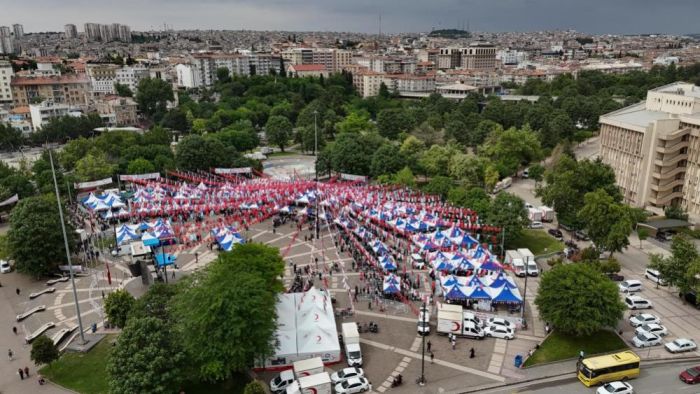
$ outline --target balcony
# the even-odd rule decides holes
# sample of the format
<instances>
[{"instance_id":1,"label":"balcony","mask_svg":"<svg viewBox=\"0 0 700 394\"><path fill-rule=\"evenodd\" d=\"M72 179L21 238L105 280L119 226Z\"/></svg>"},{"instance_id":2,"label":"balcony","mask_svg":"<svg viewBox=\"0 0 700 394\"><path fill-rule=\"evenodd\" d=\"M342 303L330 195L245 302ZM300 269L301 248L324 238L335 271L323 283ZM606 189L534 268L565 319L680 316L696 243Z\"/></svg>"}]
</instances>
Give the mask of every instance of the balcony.
<instances>
[{"instance_id":1,"label":"balcony","mask_svg":"<svg viewBox=\"0 0 700 394\"><path fill-rule=\"evenodd\" d=\"M681 179L676 179L666 182L662 184L652 184L651 186L651 190L658 192L666 192L673 189L674 187L679 186L683 186L685 181L682 177Z\"/></svg>"},{"instance_id":2,"label":"balcony","mask_svg":"<svg viewBox=\"0 0 700 394\"><path fill-rule=\"evenodd\" d=\"M676 153L678 154L664 156L663 159L655 159L654 164L658 166L667 167L674 165L681 160L687 159L688 156L687 153Z\"/></svg>"},{"instance_id":3,"label":"balcony","mask_svg":"<svg viewBox=\"0 0 700 394\"><path fill-rule=\"evenodd\" d=\"M663 168L662 171L664 172L654 171L653 173L653 177L661 181L662 180L667 180L670 178L675 178L675 175L686 172L686 167L675 167L671 169L666 171L665 172Z\"/></svg>"},{"instance_id":4,"label":"balcony","mask_svg":"<svg viewBox=\"0 0 700 394\"><path fill-rule=\"evenodd\" d=\"M678 198L682 198L683 194L682 192L674 192L666 194L658 195L655 197L651 197L649 198L649 202L657 206L664 206L670 204L673 199Z\"/></svg>"},{"instance_id":5,"label":"balcony","mask_svg":"<svg viewBox=\"0 0 700 394\"><path fill-rule=\"evenodd\" d=\"M668 141L666 142L668 146L661 147L663 146L657 146L656 148L656 152L659 153L666 154L675 152L683 148L688 147L689 143L689 141L685 141L681 140L672 142ZM669 146L668 144L673 144Z\"/></svg>"}]
</instances>

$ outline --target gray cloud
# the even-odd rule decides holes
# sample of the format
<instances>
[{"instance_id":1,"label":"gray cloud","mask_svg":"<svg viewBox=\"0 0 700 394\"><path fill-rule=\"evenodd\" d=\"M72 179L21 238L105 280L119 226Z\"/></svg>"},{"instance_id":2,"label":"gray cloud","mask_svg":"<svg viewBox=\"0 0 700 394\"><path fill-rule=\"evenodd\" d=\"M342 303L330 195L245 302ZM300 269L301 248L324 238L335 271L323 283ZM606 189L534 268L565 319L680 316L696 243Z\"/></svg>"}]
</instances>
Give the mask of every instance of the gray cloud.
<instances>
[{"instance_id":1,"label":"gray cloud","mask_svg":"<svg viewBox=\"0 0 700 394\"><path fill-rule=\"evenodd\" d=\"M75 23L82 31L82 24L89 21L104 23L117 22L131 25L134 30L151 29L166 23L177 28L226 29L351 31L374 32L378 31L378 17L382 14L382 29L386 32L428 31L432 28L460 27L468 23L474 31L528 31L569 28L592 33L633 33L648 32L671 33L698 33L697 17L700 13L700 0L422 0L200 0L196 2L189 0L38 0L23 2L6 0L0 15L0 26L23 22L26 31L60 31L64 23Z\"/></svg>"}]
</instances>

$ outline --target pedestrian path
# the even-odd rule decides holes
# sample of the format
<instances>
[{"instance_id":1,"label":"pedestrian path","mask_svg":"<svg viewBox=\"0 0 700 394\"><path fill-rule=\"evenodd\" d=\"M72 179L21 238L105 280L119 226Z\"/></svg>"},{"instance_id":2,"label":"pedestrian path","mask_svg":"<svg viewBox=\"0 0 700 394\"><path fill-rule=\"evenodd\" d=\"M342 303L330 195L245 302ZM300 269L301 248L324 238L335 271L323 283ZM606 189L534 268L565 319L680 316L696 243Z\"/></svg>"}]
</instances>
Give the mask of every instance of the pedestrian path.
<instances>
[{"instance_id":1,"label":"pedestrian path","mask_svg":"<svg viewBox=\"0 0 700 394\"><path fill-rule=\"evenodd\" d=\"M381 385L381 386L375 389L381 393L385 392L387 389L391 388L394 378L405 371L409 364L413 359L409 357L403 357L402 361L398 365Z\"/></svg>"},{"instance_id":2,"label":"pedestrian path","mask_svg":"<svg viewBox=\"0 0 700 394\"><path fill-rule=\"evenodd\" d=\"M496 339L494 347L488 369L489 372L496 374L500 374L501 369L504 359L506 351L507 344L507 340L503 339Z\"/></svg>"}]
</instances>

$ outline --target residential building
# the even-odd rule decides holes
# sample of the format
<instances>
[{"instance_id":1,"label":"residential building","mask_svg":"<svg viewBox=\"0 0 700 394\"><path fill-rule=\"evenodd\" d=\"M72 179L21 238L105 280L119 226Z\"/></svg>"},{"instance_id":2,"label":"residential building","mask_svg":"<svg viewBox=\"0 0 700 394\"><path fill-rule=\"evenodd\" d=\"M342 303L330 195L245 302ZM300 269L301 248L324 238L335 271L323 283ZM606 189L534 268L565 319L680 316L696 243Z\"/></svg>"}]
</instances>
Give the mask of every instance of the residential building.
<instances>
[{"instance_id":1,"label":"residential building","mask_svg":"<svg viewBox=\"0 0 700 394\"><path fill-rule=\"evenodd\" d=\"M10 28L6 26L0 26L0 53L10 54L15 53L15 48L13 36Z\"/></svg>"},{"instance_id":2,"label":"residential building","mask_svg":"<svg viewBox=\"0 0 700 394\"><path fill-rule=\"evenodd\" d=\"M321 64L290 64L287 69L287 73L295 77L328 77L329 73L328 72L325 65Z\"/></svg>"},{"instance_id":3,"label":"residential building","mask_svg":"<svg viewBox=\"0 0 700 394\"><path fill-rule=\"evenodd\" d=\"M327 71L333 73L340 72L346 66L352 64L352 52L347 50L324 48L292 48L281 53L283 59L288 61L289 64L296 65L308 65L312 64L317 65L324 65Z\"/></svg>"},{"instance_id":4,"label":"residential building","mask_svg":"<svg viewBox=\"0 0 700 394\"><path fill-rule=\"evenodd\" d=\"M115 74L116 78L116 83L127 86L131 91L135 94L138 88L139 83L142 79L151 78L150 70L144 67L124 67L117 70Z\"/></svg>"},{"instance_id":5,"label":"residential building","mask_svg":"<svg viewBox=\"0 0 700 394\"><path fill-rule=\"evenodd\" d=\"M436 87L434 75L427 75L423 76L406 74L399 74L397 75L387 75L384 77L382 82L387 86L389 90L400 94L407 93L430 93L434 92Z\"/></svg>"},{"instance_id":6,"label":"residential building","mask_svg":"<svg viewBox=\"0 0 700 394\"><path fill-rule=\"evenodd\" d=\"M0 60L0 104L12 103L12 96L11 81L14 74L12 66L9 61Z\"/></svg>"},{"instance_id":7,"label":"residential building","mask_svg":"<svg viewBox=\"0 0 700 394\"><path fill-rule=\"evenodd\" d=\"M112 41L131 42L131 31L129 26L123 25L116 23L110 24L84 23L85 38L88 42L95 41L108 42Z\"/></svg>"},{"instance_id":8,"label":"residential building","mask_svg":"<svg viewBox=\"0 0 700 394\"><path fill-rule=\"evenodd\" d=\"M175 66L175 70L177 77L177 86L190 89L202 87L202 77L201 73L200 68L190 64L178 64Z\"/></svg>"},{"instance_id":9,"label":"residential building","mask_svg":"<svg viewBox=\"0 0 700 394\"><path fill-rule=\"evenodd\" d=\"M600 120L601 125L600 138L602 160L613 168L625 203L659 212L668 206L677 205L686 210L694 223L700 219L700 87L688 83L678 82L648 91L645 101L602 116Z\"/></svg>"},{"instance_id":10,"label":"residential building","mask_svg":"<svg viewBox=\"0 0 700 394\"><path fill-rule=\"evenodd\" d=\"M14 77L11 81L11 88L14 106L25 106L38 100L43 101L48 100L56 104L67 104L73 106L87 105L90 88L90 80L86 75L80 74L75 75L68 75L45 77Z\"/></svg>"},{"instance_id":11,"label":"residential building","mask_svg":"<svg viewBox=\"0 0 700 394\"><path fill-rule=\"evenodd\" d=\"M217 78L216 71L220 68L224 68L228 69L230 75L241 75L245 76L250 75L250 64L248 56L239 54L224 54L220 53L214 54L198 54L193 56L193 65L199 69L199 74L201 77L200 86L209 86L213 85Z\"/></svg>"},{"instance_id":12,"label":"residential building","mask_svg":"<svg viewBox=\"0 0 700 394\"><path fill-rule=\"evenodd\" d=\"M85 23L84 25L85 39L88 41L99 41L101 37L100 30L100 25L95 23Z\"/></svg>"},{"instance_id":13,"label":"residential building","mask_svg":"<svg viewBox=\"0 0 700 394\"><path fill-rule=\"evenodd\" d=\"M478 42L470 45L466 48L461 48L461 60L460 64L463 69L482 70L488 70L495 69L496 65L496 47L490 43Z\"/></svg>"},{"instance_id":14,"label":"residential building","mask_svg":"<svg viewBox=\"0 0 700 394\"><path fill-rule=\"evenodd\" d=\"M381 84L383 81L385 74L366 69L359 69L352 72L353 78L353 84L359 95L364 98L378 95Z\"/></svg>"},{"instance_id":15,"label":"residential building","mask_svg":"<svg viewBox=\"0 0 700 394\"><path fill-rule=\"evenodd\" d=\"M61 104L55 103L49 100L47 100L37 104L30 104L29 106L31 117L31 121L34 131L37 131L47 124L48 124L51 119L68 115L77 117L82 116L82 112L78 108L68 104Z\"/></svg>"},{"instance_id":16,"label":"residential building","mask_svg":"<svg viewBox=\"0 0 700 394\"><path fill-rule=\"evenodd\" d=\"M24 32L23 25L21 24L13 24L13 32L16 39L22 38L24 36Z\"/></svg>"},{"instance_id":17,"label":"residential building","mask_svg":"<svg viewBox=\"0 0 700 394\"><path fill-rule=\"evenodd\" d=\"M97 111L107 127L115 127L132 126L136 125L138 121L137 112L137 104L132 98L113 96L109 96L102 100L97 101L95 105Z\"/></svg>"},{"instance_id":18,"label":"residential building","mask_svg":"<svg viewBox=\"0 0 700 394\"><path fill-rule=\"evenodd\" d=\"M103 95L116 93L115 87L115 83L117 83L117 71L121 68L119 65L111 64L100 64L88 64L86 68L86 72L91 84L91 89L93 93Z\"/></svg>"},{"instance_id":19,"label":"residential building","mask_svg":"<svg viewBox=\"0 0 700 394\"><path fill-rule=\"evenodd\" d=\"M64 27L65 38L68 39L74 39L78 38L78 33L76 25L72 24L65 24Z\"/></svg>"}]
</instances>

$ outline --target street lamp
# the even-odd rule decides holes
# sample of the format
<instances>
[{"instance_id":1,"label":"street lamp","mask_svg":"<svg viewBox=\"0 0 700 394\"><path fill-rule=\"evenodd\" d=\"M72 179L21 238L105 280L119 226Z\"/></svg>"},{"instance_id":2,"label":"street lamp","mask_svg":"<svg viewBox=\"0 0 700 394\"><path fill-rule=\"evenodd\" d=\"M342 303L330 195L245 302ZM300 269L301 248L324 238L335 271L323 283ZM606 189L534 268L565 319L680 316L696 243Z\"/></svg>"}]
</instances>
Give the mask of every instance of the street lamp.
<instances>
[{"instance_id":1,"label":"street lamp","mask_svg":"<svg viewBox=\"0 0 700 394\"><path fill-rule=\"evenodd\" d=\"M529 274L528 269L529 271L529 263L530 255L526 256L525 269L525 279L523 295L523 299L521 309L521 322L525 324L526 325L524 316L525 312L527 289L528 278Z\"/></svg>"},{"instance_id":2,"label":"street lamp","mask_svg":"<svg viewBox=\"0 0 700 394\"><path fill-rule=\"evenodd\" d=\"M425 377L424 372L425 368L425 331L422 334L422 346L421 369L421 376L418 382L418 384L422 386L425 385ZM427 307L424 299L422 308L421 306L422 329L425 330L426 318L426 313Z\"/></svg>"},{"instance_id":3,"label":"street lamp","mask_svg":"<svg viewBox=\"0 0 700 394\"><path fill-rule=\"evenodd\" d=\"M77 292L75 284L69 245L64 220L61 201L53 162L51 150L49 150L50 161L53 179L61 226L64 242L70 278L75 305L77 315L77 319L80 332L81 344L83 345L87 343L85 339L80 309L77 296Z\"/></svg>"},{"instance_id":4,"label":"street lamp","mask_svg":"<svg viewBox=\"0 0 700 394\"><path fill-rule=\"evenodd\" d=\"M317 165L318 157L318 140L317 119L318 111L314 109L314 130L315 134L314 147L314 154L315 158L314 162L315 172L315 182L316 194L315 198L316 206L316 214L315 229L316 239L318 240L320 232L319 221L319 213L320 215L318 204L319 197L318 192L318 180L319 182L318 173L318 163Z\"/></svg>"}]
</instances>

